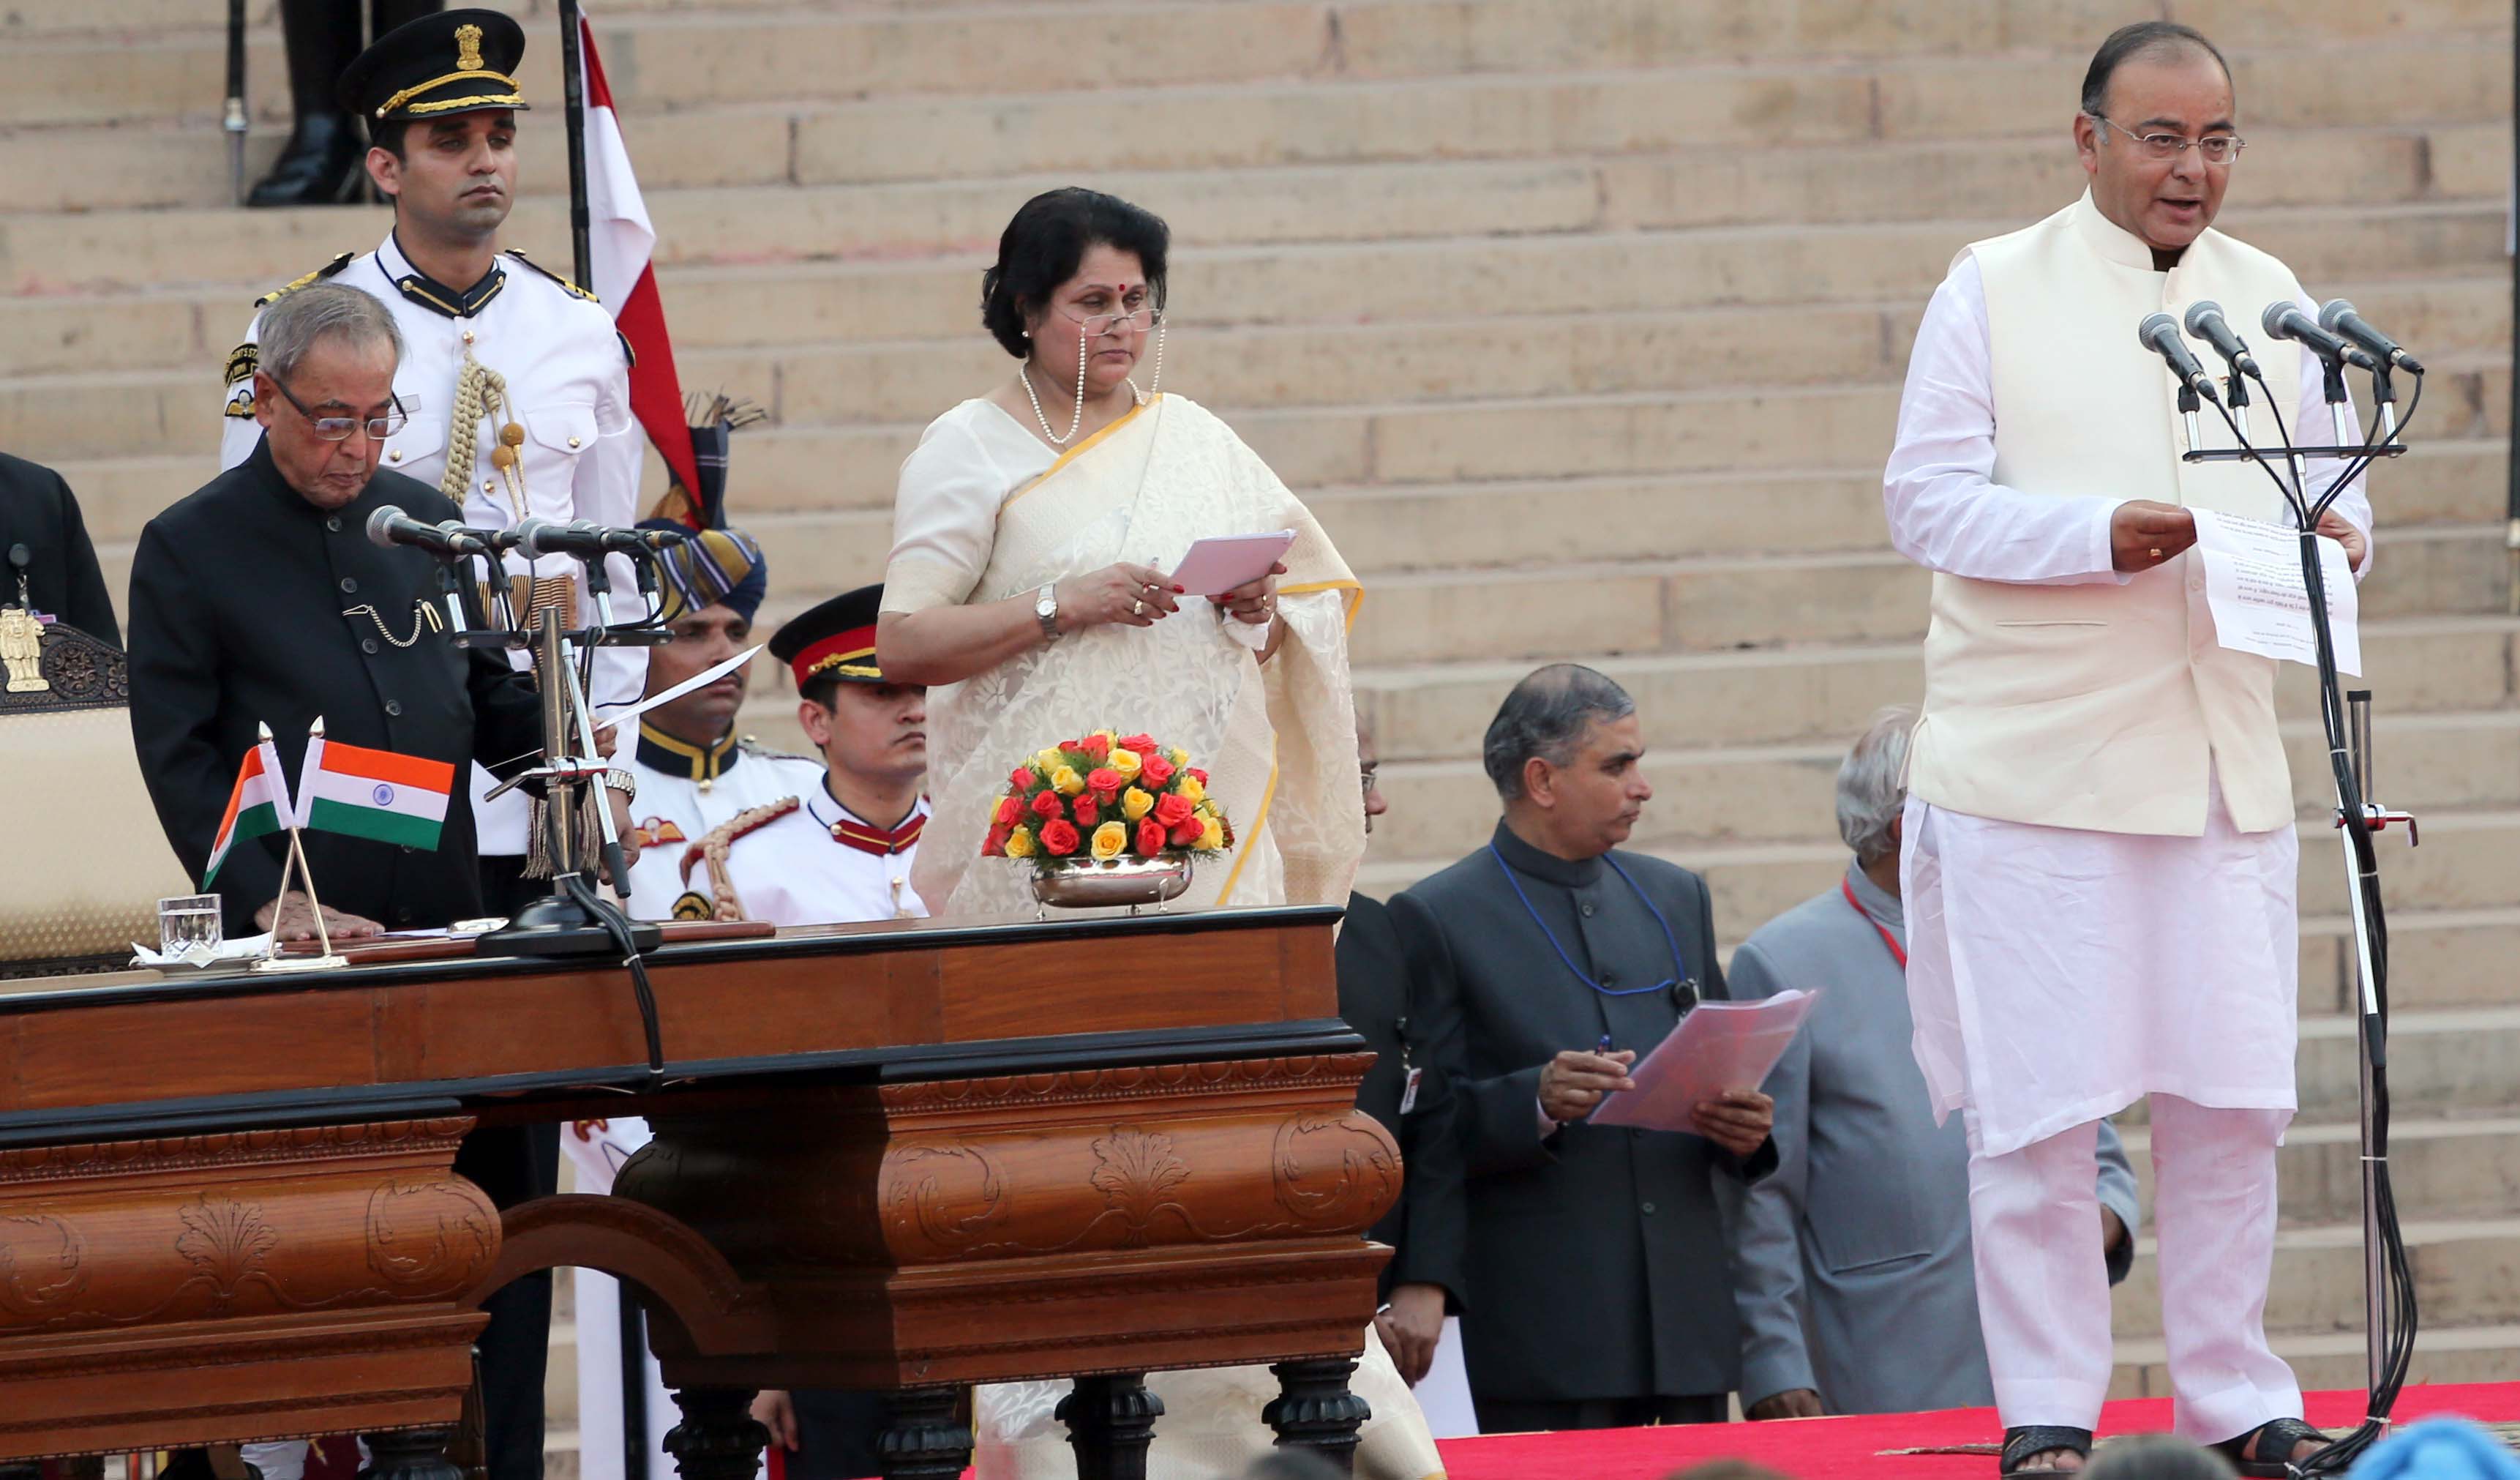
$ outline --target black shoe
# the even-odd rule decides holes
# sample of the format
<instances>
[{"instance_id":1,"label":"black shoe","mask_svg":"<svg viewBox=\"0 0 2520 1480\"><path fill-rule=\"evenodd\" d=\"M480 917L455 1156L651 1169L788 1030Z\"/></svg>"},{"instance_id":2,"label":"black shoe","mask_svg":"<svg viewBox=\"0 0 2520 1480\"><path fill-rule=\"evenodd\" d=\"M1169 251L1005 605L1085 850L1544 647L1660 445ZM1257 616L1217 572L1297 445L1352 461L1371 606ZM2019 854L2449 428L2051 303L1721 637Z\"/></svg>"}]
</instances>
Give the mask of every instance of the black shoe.
<instances>
[{"instance_id":1,"label":"black shoe","mask_svg":"<svg viewBox=\"0 0 2520 1480\"><path fill-rule=\"evenodd\" d=\"M246 203L254 208L350 203L356 200L365 177L362 165L366 150L356 122L348 115L336 112L300 116L286 148L271 170L250 192Z\"/></svg>"}]
</instances>

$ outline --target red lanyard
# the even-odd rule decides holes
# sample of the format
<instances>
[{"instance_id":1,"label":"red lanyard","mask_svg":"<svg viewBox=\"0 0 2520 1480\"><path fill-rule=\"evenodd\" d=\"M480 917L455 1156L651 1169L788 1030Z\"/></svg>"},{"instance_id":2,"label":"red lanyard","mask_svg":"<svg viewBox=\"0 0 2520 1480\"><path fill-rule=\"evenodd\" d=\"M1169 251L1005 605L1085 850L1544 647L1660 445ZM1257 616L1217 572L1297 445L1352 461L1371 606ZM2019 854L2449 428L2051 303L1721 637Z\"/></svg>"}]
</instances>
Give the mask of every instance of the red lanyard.
<instances>
[{"instance_id":1,"label":"red lanyard","mask_svg":"<svg viewBox=\"0 0 2520 1480\"><path fill-rule=\"evenodd\" d=\"M1861 905L1852 890L1851 881L1841 877L1841 892L1849 905L1873 926L1904 972L1908 964L1908 954L1891 931L1872 918Z\"/></svg>"}]
</instances>

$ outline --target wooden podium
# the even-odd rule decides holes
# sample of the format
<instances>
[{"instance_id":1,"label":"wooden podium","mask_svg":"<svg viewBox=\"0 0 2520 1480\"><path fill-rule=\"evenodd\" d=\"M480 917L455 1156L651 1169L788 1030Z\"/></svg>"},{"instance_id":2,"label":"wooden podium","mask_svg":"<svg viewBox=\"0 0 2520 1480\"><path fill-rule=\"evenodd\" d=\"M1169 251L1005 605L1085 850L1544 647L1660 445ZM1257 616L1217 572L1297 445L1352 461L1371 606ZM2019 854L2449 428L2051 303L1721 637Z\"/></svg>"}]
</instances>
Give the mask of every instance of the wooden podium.
<instances>
[{"instance_id":1,"label":"wooden podium","mask_svg":"<svg viewBox=\"0 0 2520 1480\"><path fill-rule=\"evenodd\" d=\"M615 961L415 960L305 973L52 978L0 996L0 1478L31 1473L35 1457L351 1431L368 1434L379 1477L456 1480L442 1455L468 1383L481 1299L521 1273L566 1265L609 1271L637 1293L683 1420L667 1444L692 1480L747 1480L766 1438L745 1408L761 1386L879 1388L894 1393L886 1476L959 1476L972 1443L955 1403L966 1383L1074 1377L1063 1408L1083 1476L1139 1476L1160 1408L1140 1380L1150 1369L1274 1363L1283 1394L1266 1413L1281 1440L1347 1460L1366 1411L1347 1389L1388 1250L1361 1237L1400 1189L1396 1145L1352 1100L1369 1056L1336 1016L1331 908L1285 908L947 927L908 922L665 946L649 958L666 1068L652 1073L630 979ZM607 1197L558 1196L499 1212L450 1169L458 1137L474 1125L634 1114L656 1132Z\"/></svg>"}]
</instances>

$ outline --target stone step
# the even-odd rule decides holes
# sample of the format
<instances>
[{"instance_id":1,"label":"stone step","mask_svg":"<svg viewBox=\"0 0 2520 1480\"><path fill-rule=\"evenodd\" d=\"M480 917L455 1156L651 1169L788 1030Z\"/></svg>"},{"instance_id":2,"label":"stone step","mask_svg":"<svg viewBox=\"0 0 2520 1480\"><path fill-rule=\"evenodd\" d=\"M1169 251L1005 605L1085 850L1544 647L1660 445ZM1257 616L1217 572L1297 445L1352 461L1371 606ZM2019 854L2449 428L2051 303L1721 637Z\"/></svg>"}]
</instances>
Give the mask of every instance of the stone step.
<instances>
[{"instance_id":1,"label":"stone step","mask_svg":"<svg viewBox=\"0 0 2520 1480\"><path fill-rule=\"evenodd\" d=\"M2393 1124L2389 1151L2393 1187L2403 1218L2411 1221L2495 1220L2508 1217L2520 1190L2520 1120L2481 1116L2452 1117L2408 1114ZM2278 1199L2281 1219L2288 1227L2358 1226L2361 1218L2360 1127L2350 1115L2324 1119L2304 1118L2289 1129L2278 1156ZM2122 1115L2121 1130L2144 1209L2155 1204L2148 1126Z\"/></svg>"},{"instance_id":2,"label":"stone step","mask_svg":"<svg viewBox=\"0 0 2520 1480\"><path fill-rule=\"evenodd\" d=\"M2393 837L2381 856L2383 901L2396 912L2505 909L2520 906L2520 872L2509 865L2520 853L2520 810L2440 811L2422 820L2422 845L2411 848ZM1729 944L1806 899L1834 888L1846 865L1845 849L1832 839L1823 843L1713 845L1652 852L1705 875L1712 895L1718 938ZM2340 916L2346 908L2338 844L2331 824L2316 821L2301 824L2299 901L2304 916ZM1382 899L1448 865L1463 855L1409 856L1379 846L1370 852L1356 886L1361 892Z\"/></svg>"},{"instance_id":3,"label":"stone step","mask_svg":"<svg viewBox=\"0 0 2520 1480\"><path fill-rule=\"evenodd\" d=\"M1042 65L1042 20L1024 6L709 7L649 13L607 7L598 35L619 95L655 108L688 108L739 96L839 100L899 94L1011 94L1302 78L1403 78L1444 74L1684 68L1717 57L1749 59L2047 52L2075 65L1995 91L2003 100L2043 94L2052 116L2104 26L2065 9L1960 6L1911 17L1836 0L1735 11L1631 0L1418 0L1331 8L1294 0L1156 4L1119 2L1059 6L1060 46L1101 59L1091 69ZM170 13L169 0L109 0L39 27L0 27L20 60L0 70L1 121L130 117L152 98L215 112L223 81L221 13L207 6ZM2343 0L2321 0L2307 9L2337 13L2331 30L2287 9L2280 34L2362 38L2380 54L2452 30L2508 34L2509 19L2478 0L2401 7L2405 22L2343 16ZM2405 86L2382 64L2373 91L2404 97L2491 95L2491 73L2408 69ZM523 81L529 96L558 97L550 6L505 5L530 15ZM2235 63L2243 87L2285 97L2326 91L2326 72ZM258 25L250 38L255 98L280 98L277 27ZM2235 19L2232 42L2271 28Z\"/></svg>"},{"instance_id":4,"label":"stone step","mask_svg":"<svg viewBox=\"0 0 2520 1480\"><path fill-rule=\"evenodd\" d=\"M1670 654L1596 660L1597 665L1628 688L1657 733L1685 718L1686 734L1660 742L1727 746L1796 742L1842 746L1851 742L1871 713L1886 704L1914 702L1922 683L1920 660L1913 642L1877 645L1828 645L1754 651ZM2520 623L2499 615L2388 619L2363 624L2362 634L2378 708L2385 715L2505 706L2520 700L2511 675L2520 659ZM1516 660L1360 669L1357 677L1361 704L1385 763L1471 758L1506 692L1535 665ZM2281 671L2283 713L2297 717L2314 714L2312 673L2295 664ZM2388 751L2382 749L2382 780L2390 777Z\"/></svg>"},{"instance_id":5,"label":"stone step","mask_svg":"<svg viewBox=\"0 0 2520 1480\"><path fill-rule=\"evenodd\" d=\"M2508 1381L2520 1365L2520 1325L2434 1324L2428 1319L2418 1331L2408 1380L2413 1383L2445 1384ZM2366 1365L2364 1337L2358 1331L2270 1336L2273 1350L2289 1364L2303 1391L2355 1390L2364 1385ZM2163 1342L2156 1338L2121 1339L2116 1345L2116 1364L2109 1398L2172 1397Z\"/></svg>"},{"instance_id":6,"label":"stone step","mask_svg":"<svg viewBox=\"0 0 2520 1480\"><path fill-rule=\"evenodd\" d=\"M2518 996L2509 964L2520 957L2520 908L2497 908L2398 912L2389 917L2390 1000L2394 1010L2507 1004ZM2305 919L2302 926L2301 988L2305 1010L2357 1011L2361 994L2349 917L2334 915Z\"/></svg>"},{"instance_id":7,"label":"stone step","mask_svg":"<svg viewBox=\"0 0 2520 1480\"><path fill-rule=\"evenodd\" d=\"M1674 721L1665 717L1643 762L1643 775L1656 791L1628 846L1649 852L1759 842L1823 842L1836 836L1832 799L1845 743L1711 749L1682 748L1687 737L1660 733ZM2520 708L2498 711L2393 717L2375 719L2375 751L2386 760L2386 802L2421 814L2457 809L2520 808ZM1391 810L1376 821L1377 846L1413 856L1457 856L1478 847L1493 829L1495 791L1476 759L1428 762L1384 761L1378 779ZM2323 739L2313 722L2296 720L2283 726L2296 798L2306 819L2332 811Z\"/></svg>"},{"instance_id":8,"label":"stone step","mask_svg":"<svg viewBox=\"0 0 2520 1480\"><path fill-rule=\"evenodd\" d=\"M2408 1220L2401 1226L2422 1311L2452 1314L2459 1324L2502 1323L2520 1319L2520 1222L2508 1218L2426 1223ZM2363 1329L2365 1312L2362 1225L2358 1222L2284 1229L2278 1235L2265 1320L2270 1332L2290 1336ZM2148 1234L2139 1240L2134 1268L2113 1293L2113 1332L2119 1340L2156 1338L2162 1334L2157 1240Z\"/></svg>"}]
</instances>

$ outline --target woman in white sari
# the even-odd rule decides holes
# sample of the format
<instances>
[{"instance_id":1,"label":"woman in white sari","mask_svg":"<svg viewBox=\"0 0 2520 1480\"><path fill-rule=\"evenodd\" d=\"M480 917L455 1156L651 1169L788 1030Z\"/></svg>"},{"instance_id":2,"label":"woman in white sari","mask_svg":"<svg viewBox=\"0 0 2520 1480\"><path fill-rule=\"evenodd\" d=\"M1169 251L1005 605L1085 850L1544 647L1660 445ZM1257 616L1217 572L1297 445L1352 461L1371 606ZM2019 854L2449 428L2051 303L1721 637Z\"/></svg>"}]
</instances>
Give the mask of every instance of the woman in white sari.
<instances>
[{"instance_id":1,"label":"woman in white sari","mask_svg":"<svg viewBox=\"0 0 2520 1480\"><path fill-rule=\"evenodd\" d=\"M1029 201L1010 223L984 286L983 322L1021 367L993 393L960 403L931 424L902 470L877 645L886 674L927 686L931 815L912 882L938 917L1031 911L1023 861L979 856L1009 768L1045 746L1102 728L1144 733L1190 753L1238 835L1230 856L1198 870L1186 902L1199 906L1345 902L1365 843L1346 634L1361 589L1307 509L1229 428L1195 403L1160 392L1167 228L1151 213L1111 197L1070 188ZM1148 1384L1164 1403L1149 1475L1203 1480L1267 1453L1274 1439L1258 1412L1278 1388L1265 1366L1150 1374ZM1052 1411L1066 1385L1042 1382L982 1388L974 1408L980 1480L1073 1475L1073 1457ZM1356 1472L1379 1480L1421 1480L1442 1470L1415 1402L1372 1332L1353 1387L1372 1406ZM1209 602L1171 585L1167 577L1196 538L1292 530L1297 537L1275 573ZM1143 390L1132 378L1152 342L1153 364Z\"/></svg>"}]
</instances>

